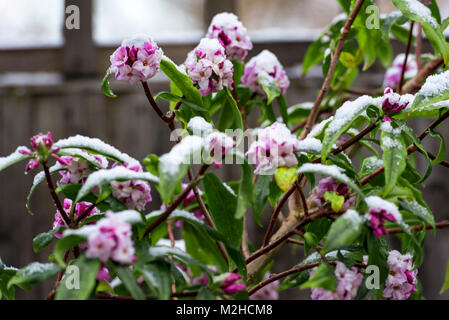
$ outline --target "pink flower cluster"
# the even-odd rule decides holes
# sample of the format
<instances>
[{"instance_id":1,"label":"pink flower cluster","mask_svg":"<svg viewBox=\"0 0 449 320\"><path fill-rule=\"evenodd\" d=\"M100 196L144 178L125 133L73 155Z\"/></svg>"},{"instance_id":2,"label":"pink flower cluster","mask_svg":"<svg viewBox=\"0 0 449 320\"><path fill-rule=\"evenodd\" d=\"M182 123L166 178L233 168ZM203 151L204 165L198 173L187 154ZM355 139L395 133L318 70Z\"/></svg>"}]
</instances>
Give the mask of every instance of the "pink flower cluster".
<instances>
[{"instance_id":1,"label":"pink flower cluster","mask_svg":"<svg viewBox=\"0 0 449 320\"><path fill-rule=\"evenodd\" d=\"M393 88L399 86L401 79L402 71L405 55L400 53L394 60L391 67L387 69L384 80L383 86L386 88L388 87ZM409 55L408 58L406 68L405 67L404 79L408 79L413 77L417 74L417 70L418 70L416 61L413 55Z\"/></svg>"},{"instance_id":2,"label":"pink flower cluster","mask_svg":"<svg viewBox=\"0 0 449 320\"><path fill-rule=\"evenodd\" d=\"M65 171L61 171L60 173L62 177L59 181L60 184L84 184L85 180L92 172L90 163L86 160L82 158L73 157L69 156L62 156L62 157L68 165L63 166L68 169ZM98 155L94 155L90 154L84 150L81 151L84 152L89 156L93 157L100 165L104 169L108 167L108 162L106 158L102 156Z\"/></svg>"},{"instance_id":3,"label":"pink flower cluster","mask_svg":"<svg viewBox=\"0 0 449 320\"><path fill-rule=\"evenodd\" d=\"M279 300L279 291L278 291L280 284L280 282L281 281L277 280L270 283L261 289L257 291L252 295L250 297L251 300ZM271 273L267 272L264 277L264 281L270 278L270 274Z\"/></svg>"},{"instance_id":4,"label":"pink flower cluster","mask_svg":"<svg viewBox=\"0 0 449 320\"><path fill-rule=\"evenodd\" d=\"M312 200L316 203L318 207L322 210L328 202L325 200L324 196L326 192L337 192L339 196L344 196L345 200L343 205L341 208L342 213L347 210L351 207L355 205L357 200L357 196L350 197L349 192L349 188L346 184L338 182L338 181L331 177L321 179L318 184L312 191Z\"/></svg>"},{"instance_id":5,"label":"pink flower cluster","mask_svg":"<svg viewBox=\"0 0 449 320\"><path fill-rule=\"evenodd\" d=\"M410 101L402 98L398 93L394 93L393 89L389 88L389 87L385 89L383 98L382 103L382 108L385 113L391 115L393 115L401 111L407 107L409 105Z\"/></svg>"},{"instance_id":6,"label":"pink flower cluster","mask_svg":"<svg viewBox=\"0 0 449 320\"><path fill-rule=\"evenodd\" d=\"M206 137L206 141L205 141L209 156L213 157L214 160L213 165L218 168L220 168L222 164L222 158L230 151L235 147L235 142L232 138L221 132L215 131Z\"/></svg>"},{"instance_id":7,"label":"pink flower cluster","mask_svg":"<svg viewBox=\"0 0 449 320\"><path fill-rule=\"evenodd\" d=\"M110 183L112 187L112 193L113 197L119 200L126 205L128 209L144 210L147 203L152 201L151 191L151 187L149 182L141 180L129 180L123 182L117 181L113 181ZM126 162L123 166L127 168L136 172L141 172L143 171L142 167L138 165L130 167ZM115 164L113 167L119 166L121 164Z\"/></svg>"},{"instance_id":8,"label":"pink flower cluster","mask_svg":"<svg viewBox=\"0 0 449 320\"><path fill-rule=\"evenodd\" d=\"M56 154L60 149L57 147L53 148L53 141L52 136L50 132L46 134L39 133L38 135L33 136L30 140L32 151L25 147L23 147L17 151L22 154L34 157L26 164L25 174L37 167L41 161L47 161L49 154L53 157L62 165L67 165L67 162Z\"/></svg>"},{"instance_id":9,"label":"pink flower cluster","mask_svg":"<svg viewBox=\"0 0 449 320\"><path fill-rule=\"evenodd\" d=\"M212 92L217 92L226 87L232 88L233 80L233 65L231 61L226 58L225 50L224 48L217 39L213 39L203 38L195 49L191 52L189 54L185 63L190 77L194 84L198 84L201 94L205 96Z\"/></svg>"},{"instance_id":10,"label":"pink flower cluster","mask_svg":"<svg viewBox=\"0 0 449 320\"><path fill-rule=\"evenodd\" d=\"M358 272L357 268L353 267L350 271L343 262L336 261L336 266L335 275L337 279L338 284L336 290L332 291L327 290L320 288L313 288L311 296L312 300L352 300L357 294L359 288L363 280L363 275ZM311 272L311 276L314 274Z\"/></svg>"},{"instance_id":11,"label":"pink flower cluster","mask_svg":"<svg viewBox=\"0 0 449 320\"><path fill-rule=\"evenodd\" d=\"M192 189L187 195L184 200L183 203L183 207L186 207L193 203L196 199L196 197ZM201 210L194 210L193 213L196 218L202 220L204 220L204 215ZM176 220L176 227L182 228L181 227L183 226L183 222L182 220L178 220L177 222ZM184 192L185 188L186 190L187 184L182 184L182 189ZM162 209L164 210L167 208L163 205L162 204Z\"/></svg>"},{"instance_id":12,"label":"pink flower cluster","mask_svg":"<svg viewBox=\"0 0 449 320\"><path fill-rule=\"evenodd\" d=\"M256 164L257 166L255 172L257 174L273 174L276 169L280 167L294 167L298 162L294 151L298 149L298 140L283 123L275 122L269 127L260 130L258 134L257 140L252 143L246 155L248 156L251 164Z\"/></svg>"},{"instance_id":13,"label":"pink flower cluster","mask_svg":"<svg viewBox=\"0 0 449 320\"><path fill-rule=\"evenodd\" d=\"M387 232L384 226L385 221L388 220L396 223L396 219L394 215L384 209L370 209L369 214L369 222L370 226L373 230L374 235L378 237L380 237L387 234Z\"/></svg>"},{"instance_id":14,"label":"pink flower cluster","mask_svg":"<svg viewBox=\"0 0 449 320\"><path fill-rule=\"evenodd\" d=\"M153 77L159 70L161 60L163 52L151 38L146 36L137 36L133 38L124 40L119 48L111 55L110 60L111 64L110 71L119 80L127 80L131 85L139 81L146 81Z\"/></svg>"},{"instance_id":15,"label":"pink flower cluster","mask_svg":"<svg viewBox=\"0 0 449 320\"><path fill-rule=\"evenodd\" d=\"M95 214L101 213L97 208L93 208L90 212L87 213L88 209L93 205L87 202L80 202L76 204L74 212L74 216L78 219L82 218L82 220ZM59 211L57 211L54 216L53 229L63 226L67 226L66 225ZM63 207L66 214L70 216L71 209L73 204L73 201L69 199L64 199ZM57 232L54 237L60 238L62 234Z\"/></svg>"},{"instance_id":16,"label":"pink flower cluster","mask_svg":"<svg viewBox=\"0 0 449 320\"><path fill-rule=\"evenodd\" d=\"M402 255L399 251L394 250L389 252L388 260L387 260L390 270L385 284L385 288L383 294L383 298L394 300L405 300L409 298L412 293L416 291L418 269L414 269L412 261L412 257L409 253Z\"/></svg>"},{"instance_id":17,"label":"pink flower cluster","mask_svg":"<svg viewBox=\"0 0 449 320\"><path fill-rule=\"evenodd\" d=\"M289 86L290 82L283 67L275 55L268 50L264 50L258 55L254 57L246 64L243 76L241 82L252 91L264 95L265 93L262 86L259 82L259 77L264 77L271 81L275 81L284 95Z\"/></svg>"},{"instance_id":18,"label":"pink flower cluster","mask_svg":"<svg viewBox=\"0 0 449 320\"><path fill-rule=\"evenodd\" d=\"M213 19L206 35L207 38L216 39L220 42L225 49L227 58L231 60L242 61L247 55L249 50L253 49L253 45L248 34L247 30L234 14L225 12L216 15Z\"/></svg>"},{"instance_id":19,"label":"pink flower cluster","mask_svg":"<svg viewBox=\"0 0 449 320\"><path fill-rule=\"evenodd\" d=\"M110 259L123 264L129 264L136 261L135 252L132 239L131 238L131 226L127 223L120 220L112 212L108 212L105 217L98 222L94 231L89 235L87 244L88 248L86 255L90 258L98 258L104 263Z\"/></svg>"},{"instance_id":20,"label":"pink flower cluster","mask_svg":"<svg viewBox=\"0 0 449 320\"><path fill-rule=\"evenodd\" d=\"M241 283L236 283L243 278L240 274L232 273L228 276L227 276L223 283L219 286L225 294L232 295L236 294L243 291L247 289L247 286Z\"/></svg>"}]
</instances>

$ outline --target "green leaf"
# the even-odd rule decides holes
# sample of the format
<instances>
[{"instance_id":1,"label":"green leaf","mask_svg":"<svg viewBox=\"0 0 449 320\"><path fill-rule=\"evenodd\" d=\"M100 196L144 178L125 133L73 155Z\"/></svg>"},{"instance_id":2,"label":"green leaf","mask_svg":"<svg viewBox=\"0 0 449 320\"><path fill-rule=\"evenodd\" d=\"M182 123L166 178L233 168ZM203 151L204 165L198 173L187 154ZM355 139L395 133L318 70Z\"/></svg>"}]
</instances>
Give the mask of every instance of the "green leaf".
<instances>
[{"instance_id":1,"label":"green leaf","mask_svg":"<svg viewBox=\"0 0 449 320\"><path fill-rule=\"evenodd\" d=\"M1 171L14 164L24 160L32 159L33 157L28 155L24 155L19 152L20 149L25 147L18 147L15 152L14 152L8 156L4 157L0 157L0 171Z\"/></svg>"},{"instance_id":2,"label":"green leaf","mask_svg":"<svg viewBox=\"0 0 449 320\"><path fill-rule=\"evenodd\" d=\"M233 65L234 71L233 78L234 82L233 85L236 89L238 87L241 82L241 79L243 75L245 66L243 62L241 61L233 61Z\"/></svg>"},{"instance_id":3,"label":"green leaf","mask_svg":"<svg viewBox=\"0 0 449 320\"><path fill-rule=\"evenodd\" d=\"M362 217L356 211L352 210L348 210L345 214L340 217L331 225L324 248L322 249L326 252L339 248L345 245L351 244L358 239L361 234L362 230L362 226L364 221Z\"/></svg>"},{"instance_id":4,"label":"green leaf","mask_svg":"<svg viewBox=\"0 0 449 320\"><path fill-rule=\"evenodd\" d=\"M370 156L372 157L368 157L363 160L362 167L360 171L359 176L362 177L366 176L374 172L378 169L383 166L383 160L382 160L375 156Z\"/></svg>"},{"instance_id":5,"label":"green leaf","mask_svg":"<svg viewBox=\"0 0 449 320\"><path fill-rule=\"evenodd\" d=\"M226 97L228 104L231 108L232 111L233 123L231 127L228 128L230 129L239 129L244 130L242 115L237 104L237 103L233 97L231 92L229 88L225 88ZM243 137L239 137L239 138L236 143L238 146L240 142Z\"/></svg>"},{"instance_id":6,"label":"green leaf","mask_svg":"<svg viewBox=\"0 0 449 320\"><path fill-rule=\"evenodd\" d=\"M281 91L279 86L275 80L275 79L266 74L264 75L260 75L258 79L259 84L261 85L267 97L267 104L270 105L274 99L278 98L281 94Z\"/></svg>"},{"instance_id":7,"label":"green leaf","mask_svg":"<svg viewBox=\"0 0 449 320\"><path fill-rule=\"evenodd\" d=\"M108 69L102 81L101 90L106 96L111 98L115 98L118 96L111 91L109 83L109 78L111 74L110 70Z\"/></svg>"},{"instance_id":8,"label":"green leaf","mask_svg":"<svg viewBox=\"0 0 449 320\"><path fill-rule=\"evenodd\" d=\"M432 213L425 207L421 205L416 201L409 201L402 199L398 199L399 204L403 210L405 210L413 214L423 221L435 228L435 221Z\"/></svg>"},{"instance_id":9,"label":"green leaf","mask_svg":"<svg viewBox=\"0 0 449 320\"><path fill-rule=\"evenodd\" d=\"M348 68L356 68L358 64L357 58L349 52L342 52L340 56L339 60L342 64Z\"/></svg>"},{"instance_id":10,"label":"green leaf","mask_svg":"<svg viewBox=\"0 0 449 320\"><path fill-rule=\"evenodd\" d=\"M58 227L60 228L53 229L47 232L42 233L33 238L33 249L35 253L39 252L49 245L53 240L56 233L60 232L66 228L64 227Z\"/></svg>"},{"instance_id":11,"label":"green leaf","mask_svg":"<svg viewBox=\"0 0 449 320\"><path fill-rule=\"evenodd\" d=\"M407 22L409 20L403 16L400 12L396 11L395 11L386 15L384 19L382 19L382 24L381 29L382 35L385 40L389 42L390 40L390 32L393 26L393 25L398 24L396 25L401 25Z\"/></svg>"},{"instance_id":12,"label":"green leaf","mask_svg":"<svg viewBox=\"0 0 449 320\"><path fill-rule=\"evenodd\" d=\"M431 43L435 51L439 53L443 56L445 65L449 62L449 46L445 39L444 35L440 30L440 26L438 21L434 18L430 16L431 10L424 5L414 0L414 6L409 6L409 0L392 0L393 4L408 18L411 20L419 22L422 26L424 32Z\"/></svg>"},{"instance_id":13,"label":"green leaf","mask_svg":"<svg viewBox=\"0 0 449 320\"><path fill-rule=\"evenodd\" d=\"M253 192L254 188L253 179L253 170L251 164L250 166L245 158L243 162L245 163L241 164L242 172L242 177L240 181L237 200L237 206L236 213L235 217L238 219L242 218L249 207L251 207L253 203Z\"/></svg>"},{"instance_id":14,"label":"green leaf","mask_svg":"<svg viewBox=\"0 0 449 320\"><path fill-rule=\"evenodd\" d=\"M143 180L157 184L159 183L159 178L148 172L136 172L132 170L121 167L117 167L110 169L105 169L94 172L90 174L82 187L79 191L77 196L76 201L77 202L81 201L85 196L87 196L94 187L103 185L108 184L113 181Z\"/></svg>"},{"instance_id":15,"label":"green leaf","mask_svg":"<svg viewBox=\"0 0 449 320\"><path fill-rule=\"evenodd\" d=\"M257 180L254 187L254 205L253 207L255 220L260 227L262 227L262 223L260 219L260 216L264 208L265 208L269 193L269 187L272 180L272 175L262 175L257 177Z\"/></svg>"},{"instance_id":16,"label":"green leaf","mask_svg":"<svg viewBox=\"0 0 449 320\"><path fill-rule=\"evenodd\" d=\"M13 286L9 288L7 287L8 283L12 277L14 277L18 270L16 268L8 267L7 267L3 265L4 267L2 271L0 271L0 301L2 295L8 300L14 300L15 298L15 287Z\"/></svg>"},{"instance_id":17,"label":"green leaf","mask_svg":"<svg viewBox=\"0 0 449 320\"><path fill-rule=\"evenodd\" d=\"M201 94L197 88L195 88L189 76L183 72L179 70L177 66L171 61L164 57L161 61L161 65L160 66L161 70L165 73L168 78L175 83L176 87L183 93L187 100L201 107L203 106Z\"/></svg>"},{"instance_id":18,"label":"green leaf","mask_svg":"<svg viewBox=\"0 0 449 320\"><path fill-rule=\"evenodd\" d=\"M402 174L406 168L407 148L405 144L404 140L400 134L393 131L397 130L382 130L381 137L381 148L383 152L383 159L385 170L385 181L384 196L388 195L392 190L396 184L398 179Z\"/></svg>"},{"instance_id":19,"label":"green leaf","mask_svg":"<svg viewBox=\"0 0 449 320\"><path fill-rule=\"evenodd\" d=\"M320 37L316 40L308 47L303 60L302 65L302 73L304 76L308 72L310 68L319 63L323 60L324 56L324 45L322 42L322 37Z\"/></svg>"},{"instance_id":20,"label":"green leaf","mask_svg":"<svg viewBox=\"0 0 449 320\"><path fill-rule=\"evenodd\" d=\"M339 193L335 191L333 192L326 192L324 195L324 197L325 201L329 201L331 204L332 210L335 212L340 212L342 206L343 206L345 199L345 197L340 195L339 194Z\"/></svg>"},{"instance_id":21,"label":"green leaf","mask_svg":"<svg viewBox=\"0 0 449 320\"><path fill-rule=\"evenodd\" d=\"M82 236L78 235L71 235L64 237L56 242L54 249L54 253L53 253L56 261L58 262L61 267L65 267L65 264L64 257L66 250L67 250L86 241L86 238Z\"/></svg>"},{"instance_id":22,"label":"green leaf","mask_svg":"<svg viewBox=\"0 0 449 320\"><path fill-rule=\"evenodd\" d=\"M277 101L279 106L281 117L284 123L287 124L289 123L289 118L288 111L287 102L284 95L282 93L278 98L277 96Z\"/></svg>"},{"instance_id":23,"label":"green leaf","mask_svg":"<svg viewBox=\"0 0 449 320\"><path fill-rule=\"evenodd\" d=\"M141 288L139 286L133 272L130 268L129 266L114 266L114 270L126 288L130 293L134 299L139 300L146 300L146 298L145 294Z\"/></svg>"},{"instance_id":24,"label":"green leaf","mask_svg":"<svg viewBox=\"0 0 449 320\"><path fill-rule=\"evenodd\" d=\"M446 271L446 274L444 283L440 291L440 294L442 294L447 290L449 289L449 263L448 263Z\"/></svg>"},{"instance_id":25,"label":"green leaf","mask_svg":"<svg viewBox=\"0 0 449 320\"><path fill-rule=\"evenodd\" d=\"M298 176L296 173L297 169L294 167L289 168L285 167L281 167L276 170L275 175L275 180L280 189L285 192L289 190L293 183L297 180Z\"/></svg>"},{"instance_id":26,"label":"green leaf","mask_svg":"<svg viewBox=\"0 0 449 320\"><path fill-rule=\"evenodd\" d=\"M66 272L57 289L55 297L56 300L87 300L95 287L96 283L96 277L101 265L100 260L96 259L90 259L83 255L77 259L69 268L73 266L77 268L74 272L73 276L77 276L74 280L79 280L79 287L73 287L71 274Z\"/></svg>"},{"instance_id":27,"label":"green leaf","mask_svg":"<svg viewBox=\"0 0 449 320\"><path fill-rule=\"evenodd\" d=\"M158 175L159 158L157 155L153 154L149 154L143 161L144 164L147 171L154 175Z\"/></svg>"},{"instance_id":28,"label":"green leaf","mask_svg":"<svg viewBox=\"0 0 449 320\"><path fill-rule=\"evenodd\" d=\"M313 288L320 288L331 291L335 290L337 285L337 280L334 273L334 269L330 264L323 263L318 266L311 278L300 286L300 289Z\"/></svg>"},{"instance_id":29,"label":"green leaf","mask_svg":"<svg viewBox=\"0 0 449 320\"><path fill-rule=\"evenodd\" d=\"M159 98L161 98L168 101L177 103L181 102L186 106L191 109L195 111L198 111L203 113L207 113L206 109L196 104L191 102L170 92L161 92L155 96L154 99L156 100Z\"/></svg>"},{"instance_id":30,"label":"green leaf","mask_svg":"<svg viewBox=\"0 0 449 320\"><path fill-rule=\"evenodd\" d=\"M147 285L152 291L156 293L157 297L162 300L166 300L170 299L173 280L172 279L169 266L167 263L161 262L154 262L137 268L144 278Z\"/></svg>"},{"instance_id":31,"label":"green leaf","mask_svg":"<svg viewBox=\"0 0 449 320\"><path fill-rule=\"evenodd\" d=\"M322 152L321 154L323 162L327 157L327 156L333 148L333 146L339 137L349 129L350 129L355 120L361 116L370 105L377 105L375 99L371 97L367 96L363 96L354 101L349 101L345 103L337 110L336 114L329 124L325 130L323 141Z\"/></svg>"},{"instance_id":32,"label":"green leaf","mask_svg":"<svg viewBox=\"0 0 449 320\"><path fill-rule=\"evenodd\" d=\"M200 289L196 298L196 300L217 300L217 298L210 289L209 289L205 287L200 288Z\"/></svg>"},{"instance_id":33,"label":"green leaf","mask_svg":"<svg viewBox=\"0 0 449 320\"><path fill-rule=\"evenodd\" d=\"M429 135L433 136L431 137L436 137L440 139L440 145L438 154L435 159L434 158L433 164L436 165L446 160L446 151L445 140L441 133L437 132L433 130L429 130Z\"/></svg>"},{"instance_id":34,"label":"green leaf","mask_svg":"<svg viewBox=\"0 0 449 320\"><path fill-rule=\"evenodd\" d=\"M27 286L35 284L40 283L56 275L56 274L63 269L58 265L54 263L44 263L35 262L17 271L17 273L9 280L8 285L9 289L12 285L16 285L20 286L25 285Z\"/></svg>"},{"instance_id":35,"label":"green leaf","mask_svg":"<svg viewBox=\"0 0 449 320\"><path fill-rule=\"evenodd\" d=\"M379 238L371 232L367 232L367 241L368 261L368 265L375 265L379 267L380 275L380 283L384 284L388 276L389 270L389 266L387 262L388 254L389 249L387 244L384 239Z\"/></svg>"}]
</instances>

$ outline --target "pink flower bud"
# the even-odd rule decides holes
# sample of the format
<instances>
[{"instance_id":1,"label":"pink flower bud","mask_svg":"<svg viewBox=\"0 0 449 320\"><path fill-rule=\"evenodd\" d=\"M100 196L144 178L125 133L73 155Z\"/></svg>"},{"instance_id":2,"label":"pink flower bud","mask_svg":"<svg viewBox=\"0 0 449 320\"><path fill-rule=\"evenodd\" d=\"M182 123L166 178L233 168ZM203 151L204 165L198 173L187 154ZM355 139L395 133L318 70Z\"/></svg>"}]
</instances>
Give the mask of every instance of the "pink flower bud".
<instances>
[{"instance_id":1,"label":"pink flower bud","mask_svg":"<svg viewBox=\"0 0 449 320\"><path fill-rule=\"evenodd\" d=\"M382 108L385 113L391 115L393 115L399 112L404 109L409 105L410 101L401 98L401 95L394 93L392 89L390 88L386 88L385 90L383 99L382 104Z\"/></svg>"},{"instance_id":2,"label":"pink flower bud","mask_svg":"<svg viewBox=\"0 0 449 320\"><path fill-rule=\"evenodd\" d=\"M247 286L243 284L237 283L238 284L233 284L227 287L222 289L225 294L232 295L236 294L243 291L247 289Z\"/></svg>"},{"instance_id":3,"label":"pink flower bud","mask_svg":"<svg viewBox=\"0 0 449 320\"><path fill-rule=\"evenodd\" d=\"M50 132L49 131L46 135L39 133L40 134L34 136L30 139L33 150L39 152L43 152L47 151L52 148L53 142L52 136Z\"/></svg>"}]
</instances>

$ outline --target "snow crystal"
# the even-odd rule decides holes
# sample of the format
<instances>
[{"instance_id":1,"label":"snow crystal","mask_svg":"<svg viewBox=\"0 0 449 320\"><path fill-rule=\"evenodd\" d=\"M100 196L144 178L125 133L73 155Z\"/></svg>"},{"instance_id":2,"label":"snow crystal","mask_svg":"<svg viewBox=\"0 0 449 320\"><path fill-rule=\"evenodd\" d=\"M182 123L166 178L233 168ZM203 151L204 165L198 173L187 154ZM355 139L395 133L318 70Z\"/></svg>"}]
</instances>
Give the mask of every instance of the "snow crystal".
<instances>
[{"instance_id":1,"label":"snow crystal","mask_svg":"<svg viewBox=\"0 0 449 320\"><path fill-rule=\"evenodd\" d=\"M427 78L425 83L419 91L418 94L423 96L426 98L438 95L442 93L444 91L449 89L449 71L446 71L439 74L434 75L430 76Z\"/></svg>"},{"instance_id":2,"label":"snow crystal","mask_svg":"<svg viewBox=\"0 0 449 320\"><path fill-rule=\"evenodd\" d=\"M85 183L79 191L78 195L84 196L87 193L94 187L110 181L126 179L127 180L143 180L150 181L154 183L159 183L159 178L148 172L138 172L125 168L127 167L120 166L110 169L102 169L97 171L90 174Z\"/></svg>"},{"instance_id":3,"label":"snow crystal","mask_svg":"<svg viewBox=\"0 0 449 320\"><path fill-rule=\"evenodd\" d=\"M10 165L8 164L14 163L21 160L22 158L24 159L29 157L20 153L19 152L20 149L24 149L28 150L28 148L23 146L19 146L13 153L8 156L4 157L0 157L0 170L4 169L6 167Z\"/></svg>"},{"instance_id":4,"label":"snow crystal","mask_svg":"<svg viewBox=\"0 0 449 320\"><path fill-rule=\"evenodd\" d=\"M375 157L369 157L365 163L365 166L368 170L373 171L371 170L376 170L384 165L383 160Z\"/></svg>"},{"instance_id":5,"label":"snow crystal","mask_svg":"<svg viewBox=\"0 0 449 320\"><path fill-rule=\"evenodd\" d=\"M434 17L433 17L430 9L419 1L417 0L403 0L405 1L409 11L418 16L428 23L434 28L438 28L438 24Z\"/></svg>"},{"instance_id":6,"label":"snow crystal","mask_svg":"<svg viewBox=\"0 0 449 320\"><path fill-rule=\"evenodd\" d=\"M142 222L142 217L139 212L138 212L134 210L127 210L119 212L118 212L113 215L123 222L125 222L131 224Z\"/></svg>"},{"instance_id":7,"label":"snow crystal","mask_svg":"<svg viewBox=\"0 0 449 320\"><path fill-rule=\"evenodd\" d=\"M202 134L206 134L210 133L213 129L213 126L202 117L197 116L191 119L188 124L187 127L194 135L198 135L201 136Z\"/></svg>"},{"instance_id":8,"label":"snow crystal","mask_svg":"<svg viewBox=\"0 0 449 320\"><path fill-rule=\"evenodd\" d=\"M65 148L75 148L77 147L82 149L85 148L117 159L123 162L127 163L131 166L140 165L138 161L125 153L120 152L119 150L97 138L93 138L87 137L80 135L75 136L60 140L53 145L62 149Z\"/></svg>"},{"instance_id":9,"label":"snow crystal","mask_svg":"<svg viewBox=\"0 0 449 320\"><path fill-rule=\"evenodd\" d=\"M201 150L203 143L203 139L197 136L188 136L181 140L181 142L174 146L170 152L165 154L160 157L160 161L163 165L161 167L162 173L167 174L173 176L177 174L180 166L183 164L191 164L192 160L190 156L195 154ZM193 160L196 160L196 156L194 156Z\"/></svg>"},{"instance_id":10,"label":"snow crystal","mask_svg":"<svg viewBox=\"0 0 449 320\"><path fill-rule=\"evenodd\" d=\"M350 209L346 211L346 212L342 217L346 220L350 222L354 228L358 229L361 224L362 224L363 220L362 216L360 216L358 212L354 210Z\"/></svg>"},{"instance_id":11,"label":"snow crystal","mask_svg":"<svg viewBox=\"0 0 449 320\"><path fill-rule=\"evenodd\" d=\"M390 122L388 121L384 121L380 127L383 132L389 133L395 135L399 135L401 132L402 131L401 128L393 129Z\"/></svg>"},{"instance_id":12,"label":"snow crystal","mask_svg":"<svg viewBox=\"0 0 449 320\"><path fill-rule=\"evenodd\" d=\"M67 155L82 158L98 167L103 167L103 164L95 158L95 156L79 149L71 148L65 148L67 149L62 149L60 153L64 155Z\"/></svg>"},{"instance_id":13,"label":"snow crystal","mask_svg":"<svg viewBox=\"0 0 449 320\"><path fill-rule=\"evenodd\" d=\"M334 119L334 117L332 116L322 121L314 126L311 131L308 135L307 138L315 137L320 134L323 130L323 129L328 123Z\"/></svg>"},{"instance_id":14,"label":"snow crystal","mask_svg":"<svg viewBox=\"0 0 449 320\"><path fill-rule=\"evenodd\" d=\"M370 209L376 209L378 210L383 209L392 214L398 222L402 222L402 216L399 211L399 210L395 204L386 200L383 199L377 196L370 196L365 199L365 201Z\"/></svg>"},{"instance_id":15,"label":"snow crystal","mask_svg":"<svg viewBox=\"0 0 449 320\"><path fill-rule=\"evenodd\" d=\"M374 98L367 95L364 95L353 101L347 101L337 110L333 120L329 125L326 130L326 134L331 134L335 133L339 131L341 127L348 123L352 118L363 111L367 106L372 105L379 105L381 100L378 98Z\"/></svg>"},{"instance_id":16,"label":"snow crystal","mask_svg":"<svg viewBox=\"0 0 449 320\"><path fill-rule=\"evenodd\" d=\"M234 196L237 196L234 191L228 184L224 183L223 182L223 186Z\"/></svg>"},{"instance_id":17,"label":"snow crystal","mask_svg":"<svg viewBox=\"0 0 449 320\"><path fill-rule=\"evenodd\" d=\"M68 229L64 231L63 230L62 238L70 236L70 235L74 235L82 237L87 239L91 233L95 232L96 231L98 227L95 225L85 225L78 229Z\"/></svg>"},{"instance_id":18,"label":"snow crystal","mask_svg":"<svg viewBox=\"0 0 449 320\"><path fill-rule=\"evenodd\" d=\"M303 140L298 141L297 144L297 148L299 151L312 152L320 153L322 148L322 144L320 140L315 138L310 137Z\"/></svg>"},{"instance_id":19,"label":"snow crystal","mask_svg":"<svg viewBox=\"0 0 449 320\"><path fill-rule=\"evenodd\" d=\"M325 176L330 176L344 183L349 183L350 179L344 174L344 170L341 168L335 165L327 165L319 164L307 163L303 165L298 169L298 173L305 172L309 172L318 173Z\"/></svg>"},{"instance_id":20,"label":"snow crystal","mask_svg":"<svg viewBox=\"0 0 449 320\"><path fill-rule=\"evenodd\" d=\"M383 146L390 149L391 148L395 148L400 146L398 141L391 139L393 138L387 137L383 137L381 142L382 146Z\"/></svg>"}]
</instances>

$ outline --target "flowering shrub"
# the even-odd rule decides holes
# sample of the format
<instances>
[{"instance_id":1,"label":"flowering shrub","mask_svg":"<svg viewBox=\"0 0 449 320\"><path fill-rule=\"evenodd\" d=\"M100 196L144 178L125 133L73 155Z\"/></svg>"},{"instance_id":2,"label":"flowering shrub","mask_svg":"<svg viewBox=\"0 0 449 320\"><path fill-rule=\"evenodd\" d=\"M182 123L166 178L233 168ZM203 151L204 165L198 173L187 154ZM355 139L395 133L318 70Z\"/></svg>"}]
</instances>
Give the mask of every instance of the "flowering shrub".
<instances>
[{"instance_id":1,"label":"flowering shrub","mask_svg":"<svg viewBox=\"0 0 449 320\"><path fill-rule=\"evenodd\" d=\"M448 222L436 222L420 191L435 165L448 166L444 152L444 140L436 130L448 116L449 72L439 69L449 61L449 46L442 34L448 23L441 24L435 1L392 0L398 11L380 18L381 29L366 29L367 9L373 0L340 1L347 19L336 19L309 48L302 64L304 73L321 63L325 80L315 102L289 105L285 96L290 84L286 71L273 53L265 50L245 62L246 55L253 47L246 29L234 14L222 13L213 19L206 35L181 65L174 64L148 35L125 40L111 56L111 65L102 84L102 91L109 97L116 97L109 85L109 77L141 84L155 117L167 124L173 145L168 153L161 155L149 154L142 163L101 140L78 135L54 142L50 133L31 137L31 147L21 146L14 153L0 159L0 171L22 160L27 162L25 172L37 171L25 206L31 212L29 201L35 188L45 180L56 209L53 227L33 239L35 253L52 245L54 250L47 263L36 262L23 268L7 267L0 259L0 294L7 299L14 299L15 291L58 276L48 299L191 299L278 299L280 291L293 287L311 291L311 299L420 299L422 295L417 275L423 260L423 245L427 230L448 227ZM404 54L392 60L390 34L407 43L412 37L400 37L419 23L435 51L427 56ZM387 68L383 87L371 94L359 94L351 88L360 71L370 68L377 59ZM282 247L288 244L303 246L306 257L287 270L273 274L271 262ZM146 81L161 71L170 79L170 91L153 95ZM221 181L214 172L231 163L238 165L242 174L238 181ZM249 243L247 223L252 218L266 232L263 243ZM440 152L435 156L426 150L421 141L428 136L441 138ZM70 290L68 266L80 268L80 290ZM409 125L409 120L418 117L430 119L427 128L418 135ZM254 109L260 111L259 128L249 128L247 118L253 116ZM416 150L426 159L426 170L419 172L415 162ZM150 211L148 204L156 194L164 202L159 210ZM171 109L164 113L159 100L169 101ZM260 218L266 206L270 212L269 220ZM389 241L395 236L400 238L401 246ZM288 216L279 214L288 203ZM244 151L245 137L249 138L249 149ZM441 291L449 288L448 278Z\"/></svg>"}]
</instances>

